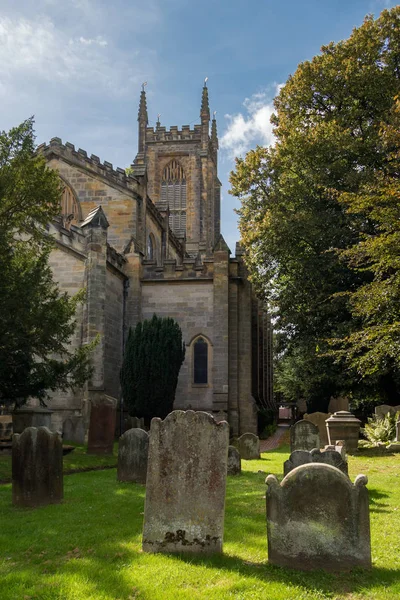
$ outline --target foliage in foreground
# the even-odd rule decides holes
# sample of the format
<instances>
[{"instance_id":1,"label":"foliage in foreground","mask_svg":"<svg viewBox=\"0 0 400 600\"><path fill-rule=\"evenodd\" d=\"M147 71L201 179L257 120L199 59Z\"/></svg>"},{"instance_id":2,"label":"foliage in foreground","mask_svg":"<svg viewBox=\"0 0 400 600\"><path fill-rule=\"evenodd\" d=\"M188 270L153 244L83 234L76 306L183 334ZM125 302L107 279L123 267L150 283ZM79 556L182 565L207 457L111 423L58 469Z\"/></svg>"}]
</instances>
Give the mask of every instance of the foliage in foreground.
<instances>
[{"instance_id":1,"label":"foliage in foreground","mask_svg":"<svg viewBox=\"0 0 400 600\"><path fill-rule=\"evenodd\" d=\"M400 34L400 7L395 7L375 20L370 16L347 40L328 44L312 61L301 63L275 99L276 112L272 119L276 141L275 147L253 149L242 159L237 159L235 172L231 174L232 193L242 201L239 225L253 282L266 300L275 318L278 342L277 388L291 401L303 396L308 402L308 410L326 410L330 397L346 393L361 397L380 397L386 403L396 403L400 388L397 364L390 358L397 353L400 310L395 291L389 291L381 324L373 297L378 283L388 281L392 275L391 267L398 269L395 225L388 228L389 213L397 218L400 201L398 193L398 137L394 135L396 119L396 96L399 92ZM355 338L357 361L345 361L346 370L329 355L328 339L347 340L353 334L362 336L365 326L370 327L370 344ZM384 342L380 345L381 357L371 352L363 366L362 357L375 347L372 325L386 325L390 317L389 327L383 336L395 343L392 351ZM362 264L337 251L356 250L360 241L369 255ZM379 247L389 254L384 274L375 268ZM360 290L366 304L365 312L360 314L356 295L349 300L348 294ZM365 314L373 305L374 315ZM363 244L370 238L369 248Z\"/></svg>"},{"instance_id":2,"label":"foliage in foreground","mask_svg":"<svg viewBox=\"0 0 400 600\"><path fill-rule=\"evenodd\" d=\"M89 358L91 347L80 348L73 353L69 348L69 341L75 329L74 317L78 303L83 299L82 294L72 298L65 294L61 294L53 279L48 259L52 246L51 240L46 232L46 226L60 211L61 186L58 175L46 167L44 159L35 154L33 123L31 118L7 133L0 132L0 265L1 275L0 298L0 404L21 406L31 396L36 397L43 403L49 390L67 389L83 385L91 373Z\"/></svg>"},{"instance_id":3,"label":"foliage in foreground","mask_svg":"<svg viewBox=\"0 0 400 600\"><path fill-rule=\"evenodd\" d=\"M130 329L126 346L123 365L121 371L121 383L123 396L129 412L133 416L144 417L147 421L154 417L164 418L172 411L178 379L179 372L185 356L185 345L182 339L182 332L177 322L170 318L161 318L154 315L151 320L145 320L137 324L134 330Z\"/></svg>"},{"instance_id":4,"label":"foliage in foreground","mask_svg":"<svg viewBox=\"0 0 400 600\"><path fill-rule=\"evenodd\" d=\"M14 509L11 504L11 485L0 486L0 572L2 600L13 600L28 597L34 600L257 600L394 600L400 597L400 573L398 561L400 542L398 534L400 527L400 489L398 482L400 455L381 457L364 455L350 458L350 474L353 481L357 474L364 473L369 476L373 567L372 571L356 570L350 573L328 574L320 571L307 573L268 566L265 518L265 477L267 473L282 474L282 462L288 458L288 448L281 448L274 452L265 453L260 461L243 461L242 476L228 478L224 538L224 554L220 556L168 555L154 555L141 552L141 541L145 488L139 484L117 484L115 470L70 475L64 478L65 498L63 504L34 509Z\"/></svg>"}]
</instances>

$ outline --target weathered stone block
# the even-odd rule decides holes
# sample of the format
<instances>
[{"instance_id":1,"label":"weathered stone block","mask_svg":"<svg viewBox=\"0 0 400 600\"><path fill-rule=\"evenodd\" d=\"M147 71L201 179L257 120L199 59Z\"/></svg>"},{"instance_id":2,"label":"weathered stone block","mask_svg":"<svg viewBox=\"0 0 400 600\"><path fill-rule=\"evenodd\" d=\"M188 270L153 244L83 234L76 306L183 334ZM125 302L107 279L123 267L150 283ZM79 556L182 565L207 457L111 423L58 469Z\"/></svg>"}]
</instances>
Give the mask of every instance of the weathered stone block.
<instances>
[{"instance_id":1,"label":"weathered stone block","mask_svg":"<svg viewBox=\"0 0 400 600\"><path fill-rule=\"evenodd\" d=\"M334 413L340 411L348 411L349 409L349 399L345 396L341 397L331 398L328 407L328 412L333 414Z\"/></svg>"},{"instance_id":2,"label":"weathered stone block","mask_svg":"<svg viewBox=\"0 0 400 600\"><path fill-rule=\"evenodd\" d=\"M70 416L64 421L63 426L63 440L83 445L85 442L85 436L86 432L82 416Z\"/></svg>"},{"instance_id":3,"label":"weathered stone block","mask_svg":"<svg viewBox=\"0 0 400 600\"><path fill-rule=\"evenodd\" d=\"M36 506L61 502L63 495L63 456L61 439L58 433L53 433L44 427L35 428L29 427L24 430L22 434L14 434L12 445L12 494L13 504L19 506Z\"/></svg>"},{"instance_id":4,"label":"weathered stone block","mask_svg":"<svg viewBox=\"0 0 400 600\"><path fill-rule=\"evenodd\" d=\"M245 433L233 441L232 443L238 450L242 459L249 460L256 459L260 459L260 445L258 436L257 436L252 433Z\"/></svg>"},{"instance_id":5,"label":"weathered stone block","mask_svg":"<svg viewBox=\"0 0 400 600\"><path fill-rule=\"evenodd\" d=\"M92 402L91 408L88 441L88 448L87 452L90 454L113 454L113 449L115 428L116 416L116 410L117 400L109 396L105 395L95 403Z\"/></svg>"},{"instance_id":6,"label":"weathered stone block","mask_svg":"<svg viewBox=\"0 0 400 600\"><path fill-rule=\"evenodd\" d=\"M228 449L228 460L227 475L237 475L241 473L241 457L239 452L237 448L231 445L230 445Z\"/></svg>"},{"instance_id":7,"label":"weathered stone block","mask_svg":"<svg viewBox=\"0 0 400 600\"><path fill-rule=\"evenodd\" d=\"M382 417L386 416L386 414L396 415L397 412L400 412L400 405L394 406L392 406L384 404L385 405L380 405L375 407L375 415Z\"/></svg>"},{"instance_id":8,"label":"weathered stone block","mask_svg":"<svg viewBox=\"0 0 400 600\"><path fill-rule=\"evenodd\" d=\"M167 416L165 420L154 418L151 423L143 536L143 550L147 552L184 552L200 553L222 552L225 493L229 436L229 425L225 422L217 423L209 413L189 411L174 411Z\"/></svg>"},{"instance_id":9,"label":"weathered stone block","mask_svg":"<svg viewBox=\"0 0 400 600\"><path fill-rule=\"evenodd\" d=\"M25 406L15 410L12 415L13 427L13 433L22 433L27 427L44 427L51 428L51 416L53 411L43 407L29 407Z\"/></svg>"},{"instance_id":10,"label":"weathered stone block","mask_svg":"<svg viewBox=\"0 0 400 600\"><path fill-rule=\"evenodd\" d=\"M303 450L310 451L315 448L320 448L320 440L318 427L310 421L302 420L295 423L290 430L290 447L291 453L297 450Z\"/></svg>"},{"instance_id":11,"label":"weathered stone block","mask_svg":"<svg viewBox=\"0 0 400 600\"><path fill-rule=\"evenodd\" d=\"M149 434L145 431L139 428L132 428L124 433L119 440L117 479L122 482L127 482L146 483L147 466L148 460L149 438Z\"/></svg>"},{"instance_id":12,"label":"weathered stone block","mask_svg":"<svg viewBox=\"0 0 400 600\"><path fill-rule=\"evenodd\" d=\"M312 463L320 463L329 464L337 468L347 475L348 473L348 463L337 450L328 448L321 451L320 449L314 449L310 451L298 450L293 452L290 456L288 460L284 462L284 474L285 476L295 468L302 465Z\"/></svg>"},{"instance_id":13,"label":"weathered stone block","mask_svg":"<svg viewBox=\"0 0 400 600\"><path fill-rule=\"evenodd\" d=\"M396 442L400 442L400 419L396 424Z\"/></svg>"},{"instance_id":14,"label":"weathered stone block","mask_svg":"<svg viewBox=\"0 0 400 600\"><path fill-rule=\"evenodd\" d=\"M348 570L358 566L371 568L371 556L368 493L366 488L367 476L359 475L353 485L347 476L331 465L311 463L296 468L289 473L280 484L274 475L269 475L266 480L268 486L267 495L267 515L268 559L271 564L303 570L307 570L320 568L328 571Z\"/></svg>"},{"instance_id":15,"label":"weathered stone block","mask_svg":"<svg viewBox=\"0 0 400 600\"><path fill-rule=\"evenodd\" d=\"M0 415L0 439L1 441L10 440L12 436L13 432L13 427L12 416L10 415Z\"/></svg>"},{"instance_id":16,"label":"weathered stone block","mask_svg":"<svg viewBox=\"0 0 400 600\"><path fill-rule=\"evenodd\" d=\"M361 421L355 417L349 411L339 411L335 413L326 421L328 430L329 444L334 445L337 440L344 440L347 452L350 454L357 452L358 446L359 431L360 429Z\"/></svg>"},{"instance_id":17,"label":"weathered stone block","mask_svg":"<svg viewBox=\"0 0 400 600\"><path fill-rule=\"evenodd\" d=\"M323 447L329 443L326 422L327 419L332 416L331 413L313 412L315 413L308 414L306 413L303 418L308 421L314 424L318 427L320 443Z\"/></svg>"}]
</instances>

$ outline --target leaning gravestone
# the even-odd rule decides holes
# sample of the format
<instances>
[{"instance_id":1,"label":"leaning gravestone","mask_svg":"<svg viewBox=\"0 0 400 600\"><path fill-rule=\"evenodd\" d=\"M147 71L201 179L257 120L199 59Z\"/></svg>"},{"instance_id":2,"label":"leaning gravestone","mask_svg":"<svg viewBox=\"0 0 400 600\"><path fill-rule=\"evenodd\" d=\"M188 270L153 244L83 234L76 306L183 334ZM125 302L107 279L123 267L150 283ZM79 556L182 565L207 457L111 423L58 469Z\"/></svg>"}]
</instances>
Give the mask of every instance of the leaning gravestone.
<instances>
[{"instance_id":1,"label":"leaning gravestone","mask_svg":"<svg viewBox=\"0 0 400 600\"><path fill-rule=\"evenodd\" d=\"M348 475L348 464L346 460L344 460L339 452L334 449L327 448L321 451L320 449L314 449L310 451L298 450L293 452L290 456L288 460L284 462L284 474L285 476L295 468L302 465L312 463L320 463L329 464L341 470L344 474Z\"/></svg>"},{"instance_id":2,"label":"leaning gravestone","mask_svg":"<svg viewBox=\"0 0 400 600\"><path fill-rule=\"evenodd\" d=\"M63 440L72 442L78 444L83 445L85 442L85 428L82 416L69 416L63 423Z\"/></svg>"},{"instance_id":3,"label":"leaning gravestone","mask_svg":"<svg viewBox=\"0 0 400 600\"><path fill-rule=\"evenodd\" d=\"M225 494L229 437L229 427L227 422L217 423L210 414L205 412L183 411L178 410L170 413L164 420L153 418L151 422L143 535L143 550L147 552L182 552L201 553L222 552Z\"/></svg>"},{"instance_id":4,"label":"leaning gravestone","mask_svg":"<svg viewBox=\"0 0 400 600\"><path fill-rule=\"evenodd\" d=\"M267 495L267 517L268 559L271 564L303 570L320 568L328 571L347 570L360 566L371 568L371 559L368 490L366 489L367 477L360 474L352 485L350 479L335 467L325 464L311 463L296 468L289 473L280 484L274 475L269 475L266 480L268 486Z\"/></svg>"},{"instance_id":5,"label":"leaning gravestone","mask_svg":"<svg viewBox=\"0 0 400 600\"><path fill-rule=\"evenodd\" d=\"M242 459L247 460L260 459L260 444L258 436L252 433L245 433L233 441L233 445L237 448Z\"/></svg>"},{"instance_id":6,"label":"leaning gravestone","mask_svg":"<svg viewBox=\"0 0 400 600\"><path fill-rule=\"evenodd\" d=\"M241 457L239 451L235 447L230 445L228 449L228 458L227 475L237 475L241 473Z\"/></svg>"},{"instance_id":7,"label":"leaning gravestone","mask_svg":"<svg viewBox=\"0 0 400 600\"><path fill-rule=\"evenodd\" d=\"M301 420L293 425L290 430L290 447L291 453L297 450L303 450L310 451L315 448L320 448L320 440L318 427L309 421L305 420Z\"/></svg>"},{"instance_id":8,"label":"leaning gravestone","mask_svg":"<svg viewBox=\"0 0 400 600\"><path fill-rule=\"evenodd\" d=\"M320 440L320 445L324 446L328 444L328 434L327 430L326 421L330 416L331 418L331 413L313 412L315 413L305 414L303 418L308 421L316 425L318 428Z\"/></svg>"},{"instance_id":9,"label":"leaning gravestone","mask_svg":"<svg viewBox=\"0 0 400 600\"><path fill-rule=\"evenodd\" d=\"M147 466L148 460L149 434L143 430L136 427L125 432L119 439L117 478L118 481L127 482L146 483Z\"/></svg>"},{"instance_id":10,"label":"leaning gravestone","mask_svg":"<svg viewBox=\"0 0 400 600\"><path fill-rule=\"evenodd\" d=\"M22 434L14 434L12 444L12 500L14 505L32 507L61 502L63 497L63 459L62 442L58 433L53 433L45 427L29 427L24 430Z\"/></svg>"}]
</instances>

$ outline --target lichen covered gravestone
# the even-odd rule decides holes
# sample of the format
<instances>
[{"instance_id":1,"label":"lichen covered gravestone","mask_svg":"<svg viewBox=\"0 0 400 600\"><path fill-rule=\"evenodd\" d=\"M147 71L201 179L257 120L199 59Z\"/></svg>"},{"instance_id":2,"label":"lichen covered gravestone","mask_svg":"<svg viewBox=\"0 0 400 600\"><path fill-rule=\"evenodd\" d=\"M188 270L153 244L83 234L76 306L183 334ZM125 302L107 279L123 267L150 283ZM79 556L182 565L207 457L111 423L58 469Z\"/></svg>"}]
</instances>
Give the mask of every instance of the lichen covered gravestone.
<instances>
[{"instance_id":1,"label":"lichen covered gravestone","mask_svg":"<svg viewBox=\"0 0 400 600\"><path fill-rule=\"evenodd\" d=\"M22 434L14 434L12 444L12 496L13 504L19 506L28 506L32 507L61 502L63 495L63 457L61 437L56 433L52 433L45 427L29 427L24 430Z\"/></svg>"},{"instance_id":2,"label":"lichen covered gravestone","mask_svg":"<svg viewBox=\"0 0 400 600\"><path fill-rule=\"evenodd\" d=\"M371 568L371 556L368 493L366 488L367 476L359 475L353 485L348 477L336 468L326 464L310 463L296 468L289 473L280 484L274 475L269 475L266 480L268 486L267 495L267 516L268 560L273 564L281 566L304 570L320 568L326 570L348 570L358 566Z\"/></svg>"},{"instance_id":3,"label":"lichen covered gravestone","mask_svg":"<svg viewBox=\"0 0 400 600\"><path fill-rule=\"evenodd\" d=\"M241 457L239 452L236 447L230 445L228 451L228 456L227 475L237 475L241 473Z\"/></svg>"},{"instance_id":4,"label":"lichen covered gravestone","mask_svg":"<svg viewBox=\"0 0 400 600\"><path fill-rule=\"evenodd\" d=\"M233 444L238 450L242 459L247 460L260 459L260 444L258 436L252 433L245 433L242 435L233 442Z\"/></svg>"},{"instance_id":5,"label":"lichen covered gravestone","mask_svg":"<svg viewBox=\"0 0 400 600\"><path fill-rule=\"evenodd\" d=\"M120 437L119 442L118 458L117 479L122 482L127 482L146 483L147 466L148 460L149 434L143 430L138 428L134 428L127 431Z\"/></svg>"},{"instance_id":6,"label":"lichen covered gravestone","mask_svg":"<svg viewBox=\"0 0 400 600\"><path fill-rule=\"evenodd\" d=\"M298 450L303 450L310 451L315 448L320 448L320 440L318 427L309 421L301 420L293 425L290 430L290 448L291 452Z\"/></svg>"},{"instance_id":7,"label":"lichen covered gravestone","mask_svg":"<svg viewBox=\"0 0 400 600\"><path fill-rule=\"evenodd\" d=\"M361 421L348 411L338 411L331 416L326 422L328 431L329 444L334 445L337 440L343 440L346 446L346 450L349 454L356 453L358 448L358 444L359 432L361 424Z\"/></svg>"},{"instance_id":8,"label":"lichen covered gravestone","mask_svg":"<svg viewBox=\"0 0 400 600\"><path fill-rule=\"evenodd\" d=\"M170 413L164 420L153 418L151 423L143 533L143 550L147 552L222 552L225 495L229 436L229 427L227 422L217 423L210 414L205 412L183 411L178 410Z\"/></svg>"},{"instance_id":9,"label":"lichen covered gravestone","mask_svg":"<svg viewBox=\"0 0 400 600\"><path fill-rule=\"evenodd\" d=\"M388 414L392 415L392 416L396 415L397 412L400 412L400 405L394 406L392 406L384 404L385 405L380 405L375 407L375 415L379 416L380 417L384 417Z\"/></svg>"},{"instance_id":10,"label":"lichen covered gravestone","mask_svg":"<svg viewBox=\"0 0 400 600\"><path fill-rule=\"evenodd\" d=\"M69 416L63 423L63 440L83 445L85 442L85 428L82 416Z\"/></svg>"},{"instance_id":11,"label":"lichen covered gravestone","mask_svg":"<svg viewBox=\"0 0 400 600\"><path fill-rule=\"evenodd\" d=\"M298 450L293 452L290 456L288 460L284 462L284 474L285 476L295 468L302 465L312 463L320 463L329 464L337 468L347 475L348 473L348 464L344 457L342 457L341 453L334 449L326 448L324 450L314 449L310 451Z\"/></svg>"},{"instance_id":12,"label":"lichen covered gravestone","mask_svg":"<svg viewBox=\"0 0 400 600\"><path fill-rule=\"evenodd\" d=\"M87 453L92 454L105 455L113 453L117 399L103 394L91 401L91 406Z\"/></svg>"},{"instance_id":13,"label":"lichen covered gravestone","mask_svg":"<svg viewBox=\"0 0 400 600\"><path fill-rule=\"evenodd\" d=\"M315 424L318 428L321 446L324 446L328 444L328 434L327 430L326 421L330 416L331 418L331 413L313 412L315 413L305 414L303 418Z\"/></svg>"}]
</instances>

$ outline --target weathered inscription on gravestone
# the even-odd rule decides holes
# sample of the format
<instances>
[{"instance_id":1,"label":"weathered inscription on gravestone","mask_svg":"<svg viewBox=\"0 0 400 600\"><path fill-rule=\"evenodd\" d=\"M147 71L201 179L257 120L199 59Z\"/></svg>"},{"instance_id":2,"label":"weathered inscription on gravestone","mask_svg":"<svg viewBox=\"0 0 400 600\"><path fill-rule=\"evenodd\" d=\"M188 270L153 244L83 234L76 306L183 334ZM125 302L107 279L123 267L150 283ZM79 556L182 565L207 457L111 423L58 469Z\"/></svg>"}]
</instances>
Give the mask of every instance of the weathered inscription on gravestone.
<instances>
[{"instance_id":1,"label":"weathered inscription on gravestone","mask_svg":"<svg viewBox=\"0 0 400 600\"><path fill-rule=\"evenodd\" d=\"M227 471L228 475L237 475L241 473L241 457L239 451L235 447L230 445L228 451L228 464Z\"/></svg>"},{"instance_id":2,"label":"weathered inscription on gravestone","mask_svg":"<svg viewBox=\"0 0 400 600\"><path fill-rule=\"evenodd\" d=\"M88 446L87 453L92 454L113 454L113 449L115 428L116 416L116 411L117 399L106 395L102 395L96 400L92 400L91 404L90 421L88 439Z\"/></svg>"},{"instance_id":3,"label":"weathered inscription on gravestone","mask_svg":"<svg viewBox=\"0 0 400 600\"><path fill-rule=\"evenodd\" d=\"M85 428L82 416L70 416L64 421L63 426L63 440L83 445L85 442Z\"/></svg>"},{"instance_id":4,"label":"weathered inscription on gravestone","mask_svg":"<svg viewBox=\"0 0 400 600\"><path fill-rule=\"evenodd\" d=\"M120 437L119 442L118 458L117 479L122 482L127 482L146 483L147 466L148 460L149 434L143 430L138 428L134 428L127 431Z\"/></svg>"},{"instance_id":5,"label":"weathered inscription on gravestone","mask_svg":"<svg viewBox=\"0 0 400 600\"><path fill-rule=\"evenodd\" d=\"M318 427L309 421L301 420L293 425L290 430L290 446L291 452L298 450L305 450L310 451L315 448L320 448L320 440Z\"/></svg>"},{"instance_id":6,"label":"weathered inscription on gravestone","mask_svg":"<svg viewBox=\"0 0 400 600\"><path fill-rule=\"evenodd\" d=\"M248 460L259 459L260 457L260 445L258 436L252 433L245 433L231 443L238 449L238 450L242 459Z\"/></svg>"},{"instance_id":7,"label":"weathered inscription on gravestone","mask_svg":"<svg viewBox=\"0 0 400 600\"><path fill-rule=\"evenodd\" d=\"M380 405L375 407L375 414L380 417L385 417L387 413L388 414L395 416L397 412L400 412L400 405L394 406L392 406L384 404L385 405Z\"/></svg>"},{"instance_id":8,"label":"weathered inscription on gravestone","mask_svg":"<svg viewBox=\"0 0 400 600\"><path fill-rule=\"evenodd\" d=\"M371 556L368 493L366 488L367 476L359 475L353 484L347 476L331 465L311 463L296 468L289 473L280 484L274 475L269 475L266 480L268 486L267 495L267 515L268 559L272 564L299 569L348 570L357 566L371 568Z\"/></svg>"},{"instance_id":9,"label":"weathered inscription on gravestone","mask_svg":"<svg viewBox=\"0 0 400 600\"><path fill-rule=\"evenodd\" d=\"M284 462L284 474L285 476L295 468L302 465L312 463L320 463L329 464L337 468L347 475L348 473L348 463L337 450L328 448L323 450L315 449L310 451L298 450L293 452L290 456L288 460Z\"/></svg>"},{"instance_id":10,"label":"weathered inscription on gravestone","mask_svg":"<svg viewBox=\"0 0 400 600\"><path fill-rule=\"evenodd\" d=\"M229 427L227 422L217 423L209 413L189 411L173 411L163 420L155 418L151 421L143 536L143 550L149 552L222 552L225 493L229 436Z\"/></svg>"},{"instance_id":11,"label":"weathered inscription on gravestone","mask_svg":"<svg viewBox=\"0 0 400 600\"><path fill-rule=\"evenodd\" d=\"M24 430L22 434L14 434L12 444L12 494L13 504L20 506L28 506L32 507L42 505L61 502L63 495L63 457L61 437L57 433L53 433L45 427L29 427Z\"/></svg>"},{"instance_id":12,"label":"weathered inscription on gravestone","mask_svg":"<svg viewBox=\"0 0 400 600\"><path fill-rule=\"evenodd\" d=\"M327 430L326 421L331 415L331 413L314 412L310 414L305 414L303 418L315 424L318 428L321 446L324 446L328 444L328 434Z\"/></svg>"}]
</instances>

